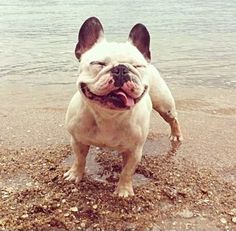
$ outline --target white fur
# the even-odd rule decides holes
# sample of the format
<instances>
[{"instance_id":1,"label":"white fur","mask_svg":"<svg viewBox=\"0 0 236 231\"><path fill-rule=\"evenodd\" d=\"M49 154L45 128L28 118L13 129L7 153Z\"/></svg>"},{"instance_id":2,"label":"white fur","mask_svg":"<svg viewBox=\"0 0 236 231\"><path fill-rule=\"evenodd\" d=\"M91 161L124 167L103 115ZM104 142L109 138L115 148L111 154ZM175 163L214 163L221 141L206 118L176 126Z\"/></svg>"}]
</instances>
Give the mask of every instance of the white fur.
<instances>
[{"instance_id":1,"label":"white fur","mask_svg":"<svg viewBox=\"0 0 236 231\"><path fill-rule=\"evenodd\" d=\"M138 163L141 159L143 146L148 134L152 108L158 111L171 126L171 139L176 140L182 138L176 117L175 104L172 96L166 84L159 74L155 67L147 62L141 53L130 42L122 43L109 43L104 39L92 47L92 48L82 55L79 75L77 83L79 89L73 97L69 105L66 117L66 124L69 132L72 138L72 146L76 156L76 160L72 167L65 175L67 180L71 180L80 181L84 172L85 160L90 145L102 147L108 147L117 150L122 153L124 165L116 191L119 196L125 196L133 195L132 180L132 176ZM133 72L139 83L138 93L142 91L146 85L148 90L139 102L129 110L113 110L105 108L92 102L83 95L79 86L81 82L86 82L96 93L100 94L102 87L110 77L109 70L117 64L122 64L134 66L138 66ZM106 62L107 67L101 67L90 63L95 61L99 61Z\"/></svg>"}]
</instances>

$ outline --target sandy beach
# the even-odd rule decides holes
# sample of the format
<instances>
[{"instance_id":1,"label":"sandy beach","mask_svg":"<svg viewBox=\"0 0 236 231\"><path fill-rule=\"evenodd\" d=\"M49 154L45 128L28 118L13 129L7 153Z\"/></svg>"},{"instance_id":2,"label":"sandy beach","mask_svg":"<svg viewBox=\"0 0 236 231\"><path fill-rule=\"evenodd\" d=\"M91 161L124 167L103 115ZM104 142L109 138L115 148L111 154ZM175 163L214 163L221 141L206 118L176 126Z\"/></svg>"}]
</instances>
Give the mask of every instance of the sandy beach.
<instances>
[{"instance_id":1,"label":"sandy beach","mask_svg":"<svg viewBox=\"0 0 236 231\"><path fill-rule=\"evenodd\" d=\"M0 231L23 231L42 230L46 231L97 230L184 231L231 231L236 230L236 81L236 35L235 14L236 2L228 0L194 1L169 0L163 1L79 1L75 0L61 1L39 0L41 1L1 0L0 7L1 22L0 45ZM87 159L86 176L79 185L65 181L62 176L69 168L73 160L73 155L69 143L70 138L65 128L64 122L67 106L76 89L75 83L78 76L78 61L74 55L74 49L77 42L79 28L86 19L94 15L102 21L107 41L126 42L131 28L138 23L144 24L150 32L152 63L158 69L174 95L184 138L183 144L169 143L169 127L156 112L152 114L150 132L144 148L142 160L137 169L133 179L135 196L125 199L119 198L113 194L121 171L121 158L117 153L104 149L92 148Z\"/></svg>"},{"instance_id":2,"label":"sandy beach","mask_svg":"<svg viewBox=\"0 0 236 231\"><path fill-rule=\"evenodd\" d=\"M145 146L143 158L134 178L134 188L136 196L126 199L120 199L113 194L121 167L120 157L114 152L92 148L87 166L87 175L80 185L64 182L62 175L68 169L73 157L69 144L69 137L64 126L64 117L69 100L76 90L75 85L46 85L32 86L24 84L17 82L3 82L0 86L0 97L1 101L0 116L0 169L1 173L0 190L0 230L117 230L236 230L236 161L235 156L236 124L236 91L232 89L221 89L198 87L185 88L170 86L175 98L184 137L184 142L180 145L171 144L168 139L169 129L166 123L155 113L153 114L149 137Z\"/></svg>"}]
</instances>

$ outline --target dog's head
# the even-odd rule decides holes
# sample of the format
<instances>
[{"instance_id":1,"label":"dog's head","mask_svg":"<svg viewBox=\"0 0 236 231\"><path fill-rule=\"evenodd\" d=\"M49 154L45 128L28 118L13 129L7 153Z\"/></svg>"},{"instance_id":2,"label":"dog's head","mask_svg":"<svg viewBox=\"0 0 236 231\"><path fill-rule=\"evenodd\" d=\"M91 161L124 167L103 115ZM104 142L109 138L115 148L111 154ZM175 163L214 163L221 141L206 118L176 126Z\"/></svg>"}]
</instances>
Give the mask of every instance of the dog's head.
<instances>
[{"instance_id":1,"label":"dog's head","mask_svg":"<svg viewBox=\"0 0 236 231\"><path fill-rule=\"evenodd\" d=\"M148 86L147 76L145 75L147 66L150 59L150 53L149 48L150 38L149 33L144 25L140 24L135 25L130 32L128 41L124 43L107 42L105 38L102 25L98 19L94 17L91 17L84 22L79 31L78 42L76 46L75 53L76 57L80 60L80 71L77 83L83 97L92 105L97 105L110 110L124 110L132 108L140 101L147 90Z\"/></svg>"}]
</instances>

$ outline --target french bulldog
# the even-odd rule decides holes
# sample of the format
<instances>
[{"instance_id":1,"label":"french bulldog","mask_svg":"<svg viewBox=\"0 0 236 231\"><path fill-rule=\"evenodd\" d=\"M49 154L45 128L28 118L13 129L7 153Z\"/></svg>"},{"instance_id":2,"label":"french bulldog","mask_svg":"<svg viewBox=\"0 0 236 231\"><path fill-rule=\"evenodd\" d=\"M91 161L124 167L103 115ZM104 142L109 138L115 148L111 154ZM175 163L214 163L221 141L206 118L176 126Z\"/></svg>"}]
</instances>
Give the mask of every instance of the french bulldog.
<instances>
[{"instance_id":1,"label":"french bulldog","mask_svg":"<svg viewBox=\"0 0 236 231\"><path fill-rule=\"evenodd\" d=\"M75 54L80 62L79 74L77 82L77 86L78 90L70 101L66 115L66 125L68 130L71 135L71 143L75 158L73 165L64 175L65 179L71 181L80 182L83 176L85 170L86 158L90 145L101 147L108 147L121 153L123 160L123 167L115 193L121 197L125 197L134 195L132 183L132 177L138 164L141 160L143 147L149 131L151 113L154 108L164 119L170 125L171 131L170 139L177 142L182 140L182 135L177 117L174 100L169 89L157 70L150 62L151 58L151 54L149 49L150 43L150 36L148 31L144 25L140 24L136 24L131 30L127 41L123 43L109 42L105 39L102 23L95 17L91 17L84 22L80 29L78 37L78 42L75 49Z\"/></svg>"}]
</instances>

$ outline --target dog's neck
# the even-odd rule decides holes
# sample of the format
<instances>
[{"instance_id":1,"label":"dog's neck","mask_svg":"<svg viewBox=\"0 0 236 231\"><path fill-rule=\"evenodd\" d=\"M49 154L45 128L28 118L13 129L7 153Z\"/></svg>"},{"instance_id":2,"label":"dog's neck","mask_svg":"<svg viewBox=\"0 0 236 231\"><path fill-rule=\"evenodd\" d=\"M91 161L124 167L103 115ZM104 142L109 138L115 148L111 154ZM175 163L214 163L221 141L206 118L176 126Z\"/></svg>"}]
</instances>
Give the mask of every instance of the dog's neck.
<instances>
[{"instance_id":1,"label":"dog's neck","mask_svg":"<svg viewBox=\"0 0 236 231\"><path fill-rule=\"evenodd\" d=\"M129 109L131 110L126 110L120 111L112 110L105 108L103 108L97 105L88 105L90 112L93 114L94 118L99 118L103 120L116 120L117 118L122 119L120 118L125 118L131 114L134 109L135 108Z\"/></svg>"}]
</instances>

